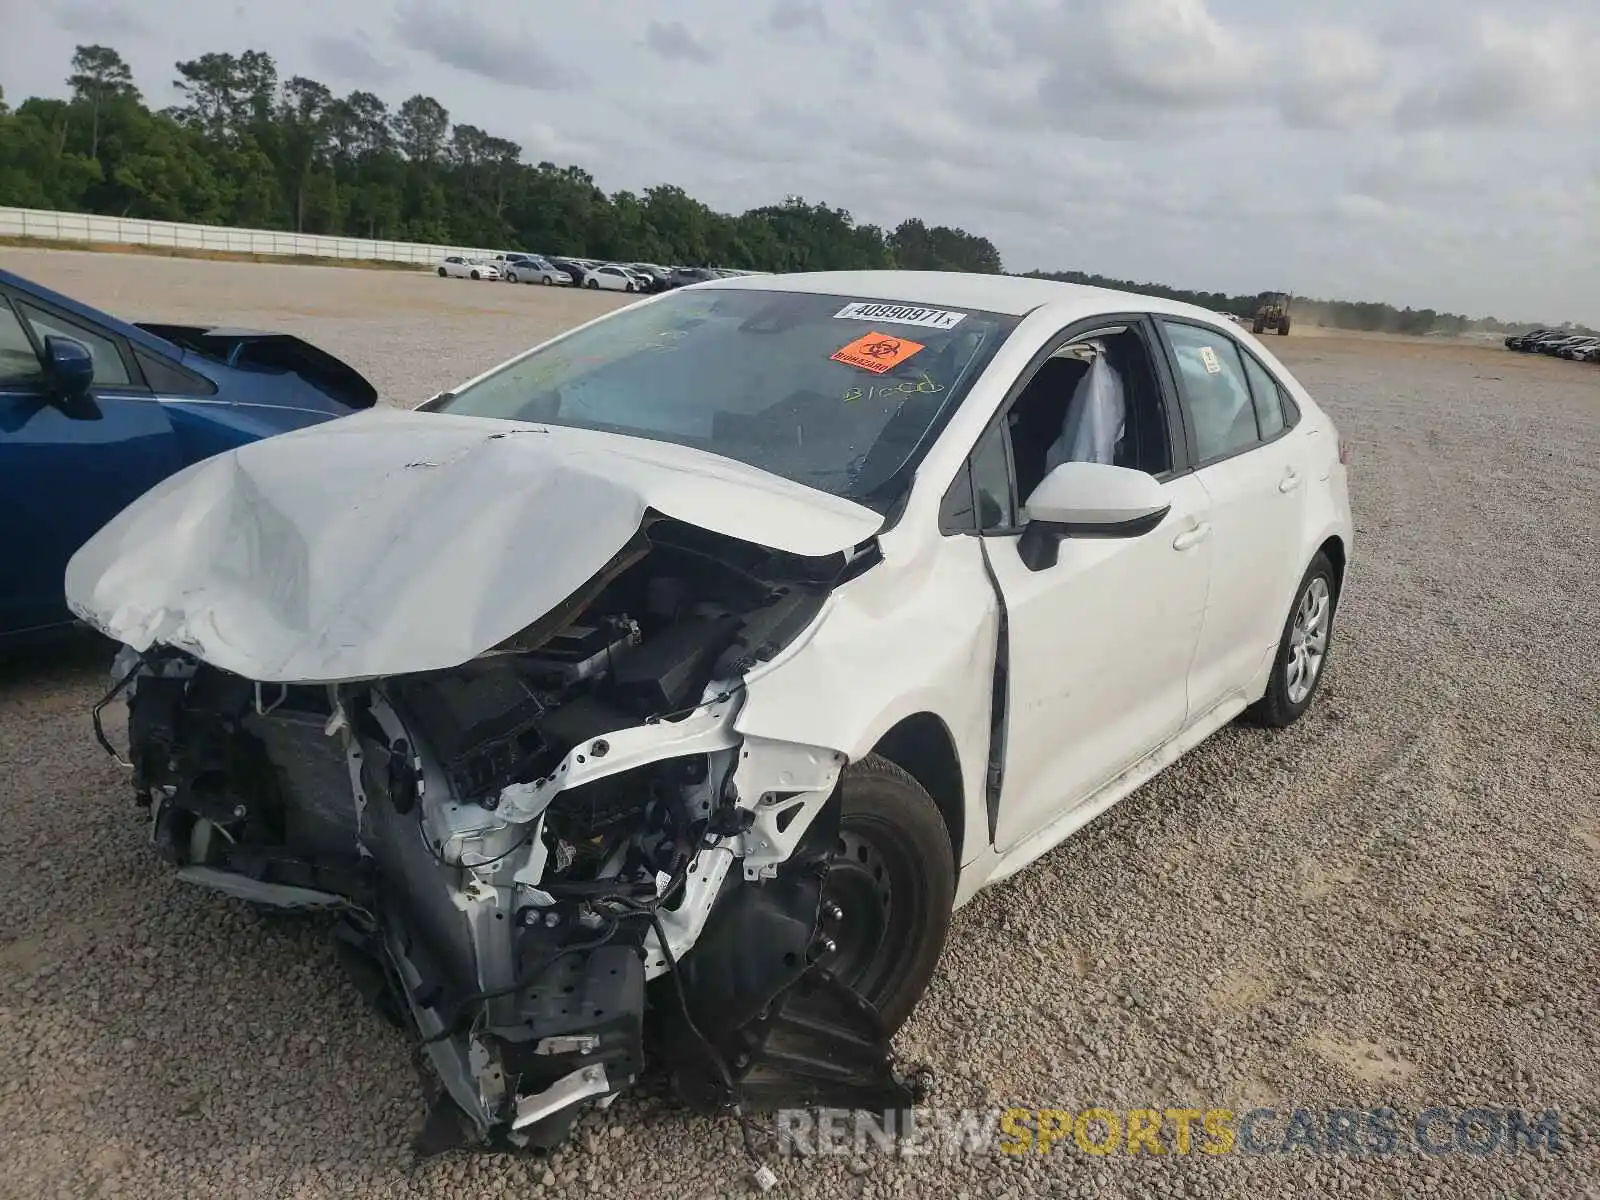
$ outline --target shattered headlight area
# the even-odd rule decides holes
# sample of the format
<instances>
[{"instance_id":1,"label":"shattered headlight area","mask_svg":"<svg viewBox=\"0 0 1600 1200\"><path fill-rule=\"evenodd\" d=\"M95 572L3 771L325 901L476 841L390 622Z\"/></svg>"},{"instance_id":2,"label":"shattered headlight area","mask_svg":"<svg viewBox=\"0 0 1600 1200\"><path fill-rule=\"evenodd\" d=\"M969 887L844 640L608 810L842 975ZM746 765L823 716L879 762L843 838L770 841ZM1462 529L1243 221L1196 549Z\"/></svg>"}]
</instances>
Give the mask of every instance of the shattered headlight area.
<instances>
[{"instance_id":1,"label":"shattered headlight area","mask_svg":"<svg viewBox=\"0 0 1600 1200\"><path fill-rule=\"evenodd\" d=\"M341 958L366 998L415 1035L438 1086L417 1148L425 1154L465 1146L546 1148L561 1142L585 1107L605 1103L651 1068L665 1069L683 1100L705 1108L807 1104L898 1109L916 1097L896 1073L877 1011L828 971L822 887L839 840L837 790L845 756L831 749L741 736L735 729L746 670L812 615L819 600L802 588L759 589L753 605L663 622L650 615L672 585L638 579L618 583L551 634L505 645L453 670L329 685L262 684L230 674L173 649L124 650L113 672L128 703L128 736L136 798L149 809L152 841L182 878L264 906L332 911ZM639 620L617 601L638 595Z\"/></svg>"}]
</instances>

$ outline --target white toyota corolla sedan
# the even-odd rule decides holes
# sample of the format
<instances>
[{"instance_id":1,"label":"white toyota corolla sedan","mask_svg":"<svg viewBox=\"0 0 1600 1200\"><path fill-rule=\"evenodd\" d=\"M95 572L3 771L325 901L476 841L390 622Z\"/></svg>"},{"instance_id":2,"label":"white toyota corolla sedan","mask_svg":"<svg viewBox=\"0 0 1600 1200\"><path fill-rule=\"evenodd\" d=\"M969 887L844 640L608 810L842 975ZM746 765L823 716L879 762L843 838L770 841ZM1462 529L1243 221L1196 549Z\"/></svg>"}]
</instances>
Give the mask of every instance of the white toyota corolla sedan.
<instances>
[{"instance_id":1,"label":"white toyota corolla sedan","mask_svg":"<svg viewBox=\"0 0 1600 1200\"><path fill-rule=\"evenodd\" d=\"M66 592L76 612L124 645L112 678L127 702L133 781L159 850L183 878L264 905L334 909L344 955L366 992L418 1035L442 1082L422 1147L559 1141L580 1111L629 1085L653 1058L693 1103L900 1107L918 1094L886 1052L935 970L954 905L1029 864L1241 713L1284 727L1306 712L1324 675L1353 542L1343 453L1332 421L1261 342L1215 313L1163 300L1031 279L870 271L718 279L632 305L575 329L408 412L382 407L215 456L172 477L116 517L69 564Z\"/></svg>"}]
</instances>

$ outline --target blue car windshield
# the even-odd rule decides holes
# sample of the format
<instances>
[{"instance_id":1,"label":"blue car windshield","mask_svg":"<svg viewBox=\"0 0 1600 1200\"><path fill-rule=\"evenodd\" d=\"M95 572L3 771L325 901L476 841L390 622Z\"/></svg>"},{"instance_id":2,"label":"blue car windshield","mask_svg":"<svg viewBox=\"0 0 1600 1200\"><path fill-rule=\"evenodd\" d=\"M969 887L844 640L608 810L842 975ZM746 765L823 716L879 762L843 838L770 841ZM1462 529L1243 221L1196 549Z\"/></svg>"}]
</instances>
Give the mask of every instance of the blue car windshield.
<instances>
[{"instance_id":1,"label":"blue car windshield","mask_svg":"<svg viewBox=\"0 0 1600 1200\"><path fill-rule=\"evenodd\" d=\"M1019 318L985 311L954 312L863 297L763 290L696 288L630 307L525 355L428 407L432 411L586 428L692 446L884 511L893 500L905 468L921 454Z\"/></svg>"}]
</instances>

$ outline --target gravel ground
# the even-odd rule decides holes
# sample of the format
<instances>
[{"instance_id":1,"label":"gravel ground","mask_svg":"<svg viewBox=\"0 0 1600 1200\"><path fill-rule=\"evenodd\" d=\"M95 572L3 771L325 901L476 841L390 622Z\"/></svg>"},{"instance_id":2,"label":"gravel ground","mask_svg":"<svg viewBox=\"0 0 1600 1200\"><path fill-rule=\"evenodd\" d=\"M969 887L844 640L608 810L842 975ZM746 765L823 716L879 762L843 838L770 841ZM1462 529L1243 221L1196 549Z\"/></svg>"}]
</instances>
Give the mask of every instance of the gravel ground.
<instances>
[{"instance_id":1,"label":"gravel ground","mask_svg":"<svg viewBox=\"0 0 1600 1200\"><path fill-rule=\"evenodd\" d=\"M1565 1154L1221 1155L1087 1156L1068 1145L1051 1153L840 1157L776 1162L780 1196L1600 1196L1600 813L1592 784L1600 764L1600 652L1591 629L1600 469L1600 371L1459 344L1297 336L1273 345L1331 410L1355 450L1352 483L1360 542L1327 684L1310 716L1285 734L1231 727L1032 869L982 895L959 914L933 987L899 1040L903 1057L936 1065L940 1107L1369 1109L1389 1103L1408 1118L1433 1106L1562 1111ZM735 1123L695 1118L646 1093L586 1119L573 1145L548 1160L479 1156L411 1163L406 1145L421 1108L406 1040L367 1012L338 972L317 922L260 921L241 905L182 888L155 862L119 771L93 746L87 709L104 681L105 652L87 643L0 668L0 861L0 1194L19 1196L707 1196L747 1190ZM391 273L0 250L0 264L126 314L264 324L309 334L368 373L395 402L413 404L548 332L611 306L610 298Z\"/></svg>"}]
</instances>

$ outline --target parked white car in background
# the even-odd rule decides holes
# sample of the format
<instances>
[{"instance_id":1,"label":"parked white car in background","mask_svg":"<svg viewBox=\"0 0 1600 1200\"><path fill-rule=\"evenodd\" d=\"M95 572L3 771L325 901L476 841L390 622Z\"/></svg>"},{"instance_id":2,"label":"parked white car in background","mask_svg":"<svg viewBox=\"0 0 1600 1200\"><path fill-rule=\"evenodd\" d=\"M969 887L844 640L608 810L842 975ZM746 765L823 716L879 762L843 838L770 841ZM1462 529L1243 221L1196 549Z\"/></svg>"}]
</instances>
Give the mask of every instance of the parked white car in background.
<instances>
[{"instance_id":1,"label":"parked white car in background","mask_svg":"<svg viewBox=\"0 0 1600 1200\"><path fill-rule=\"evenodd\" d=\"M503 271L506 280L513 283L522 283L552 285L568 285L572 283L571 275L555 267L546 260L538 256L527 256L514 261L508 262Z\"/></svg>"},{"instance_id":2,"label":"parked white car in background","mask_svg":"<svg viewBox=\"0 0 1600 1200\"><path fill-rule=\"evenodd\" d=\"M613 290L633 293L645 290L640 279L627 269L616 264L602 264L591 269L584 278L584 286L593 289Z\"/></svg>"},{"instance_id":3,"label":"parked white car in background","mask_svg":"<svg viewBox=\"0 0 1600 1200\"><path fill-rule=\"evenodd\" d=\"M501 276L499 268L493 264L482 259L453 255L445 257L437 268L436 273L441 277L467 278L474 280L498 280Z\"/></svg>"},{"instance_id":4,"label":"parked white car in background","mask_svg":"<svg viewBox=\"0 0 1600 1200\"><path fill-rule=\"evenodd\" d=\"M917 1099L886 1051L933 975L955 906L1028 865L1240 714L1282 728L1306 713L1324 676L1353 537L1343 446L1330 418L1260 341L1212 312L1167 300L1033 279L923 272L852 272L719 278L628 306L532 350L411 411L382 407L218 455L161 484L111 521L70 561L65 590L73 611L121 644L135 787L163 853L186 878L262 904L331 909L368 985L421 1034L453 1140L551 1145L587 1106L629 1086L649 1054L664 1061L683 1097L888 1109ZM671 974L677 995L643 1033L646 981Z\"/></svg>"}]
</instances>

